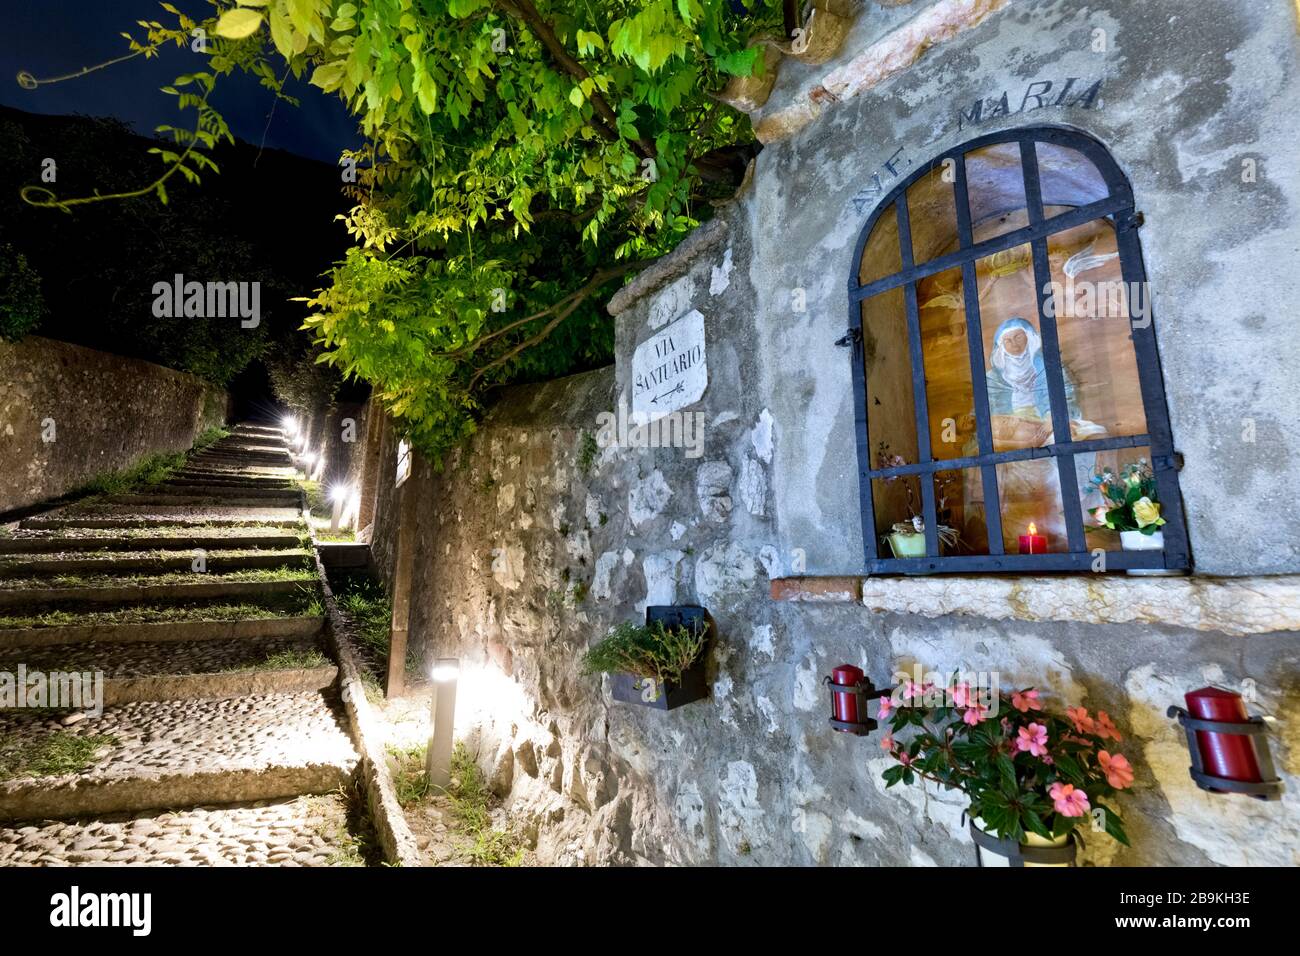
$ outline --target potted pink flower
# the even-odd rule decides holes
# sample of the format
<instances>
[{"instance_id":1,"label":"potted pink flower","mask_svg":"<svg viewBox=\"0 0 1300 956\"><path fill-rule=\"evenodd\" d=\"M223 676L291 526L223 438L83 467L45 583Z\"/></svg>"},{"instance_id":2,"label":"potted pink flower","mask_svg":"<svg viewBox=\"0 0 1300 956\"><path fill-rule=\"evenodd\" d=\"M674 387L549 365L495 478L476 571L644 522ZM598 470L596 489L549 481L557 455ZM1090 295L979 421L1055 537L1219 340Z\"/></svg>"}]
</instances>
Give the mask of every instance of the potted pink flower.
<instances>
[{"instance_id":1,"label":"potted pink flower","mask_svg":"<svg viewBox=\"0 0 1300 956\"><path fill-rule=\"evenodd\" d=\"M927 780L964 793L969 801L970 827L981 865L1019 866L1072 865L1077 849L1076 828L1096 827L1128 846L1122 820L1109 801L1134 783L1134 769L1116 747L1122 737L1105 711L1092 715L1083 707L1066 709L1064 717L1044 710L1037 689L1025 689L1002 695L955 681L945 688L907 682L881 703L880 719L890 724L881 746L898 762L882 774L888 786Z\"/></svg>"}]
</instances>

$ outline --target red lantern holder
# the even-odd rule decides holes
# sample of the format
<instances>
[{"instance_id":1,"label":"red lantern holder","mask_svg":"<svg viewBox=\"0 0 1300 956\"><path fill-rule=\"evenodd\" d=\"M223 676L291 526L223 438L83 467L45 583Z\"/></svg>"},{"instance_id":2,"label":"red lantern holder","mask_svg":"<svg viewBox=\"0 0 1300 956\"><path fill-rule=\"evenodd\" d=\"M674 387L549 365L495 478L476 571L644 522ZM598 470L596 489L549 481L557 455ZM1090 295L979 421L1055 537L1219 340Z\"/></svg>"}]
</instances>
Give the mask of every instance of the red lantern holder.
<instances>
[{"instance_id":1,"label":"red lantern holder","mask_svg":"<svg viewBox=\"0 0 1300 956\"><path fill-rule=\"evenodd\" d=\"M865 736L878 727L877 721L867 717L867 700L886 696L892 692L892 688L877 689L861 669L849 664L843 664L833 669L831 676L824 677L824 683L830 686L831 694L832 712L829 722L834 730L859 736Z\"/></svg>"},{"instance_id":2,"label":"red lantern holder","mask_svg":"<svg viewBox=\"0 0 1300 956\"><path fill-rule=\"evenodd\" d=\"M1191 762L1189 773L1199 788L1214 793L1238 793L1264 800L1280 799L1284 784L1276 775L1267 740L1267 725L1261 717L1248 717L1242 698L1233 692L1215 688L1204 688L1185 695L1188 706L1199 711L1194 714L1176 705L1170 706L1166 715L1176 718L1185 731Z\"/></svg>"}]
</instances>

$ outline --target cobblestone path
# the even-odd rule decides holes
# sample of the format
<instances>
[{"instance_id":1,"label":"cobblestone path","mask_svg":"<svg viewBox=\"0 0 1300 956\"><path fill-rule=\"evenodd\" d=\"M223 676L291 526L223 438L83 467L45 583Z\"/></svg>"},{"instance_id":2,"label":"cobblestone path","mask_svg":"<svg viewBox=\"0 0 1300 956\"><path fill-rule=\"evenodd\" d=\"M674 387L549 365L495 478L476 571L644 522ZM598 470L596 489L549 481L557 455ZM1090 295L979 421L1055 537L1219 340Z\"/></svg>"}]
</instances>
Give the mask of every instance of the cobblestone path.
<instances>
[{"instance_id":1,"label":"cobblestone path","mask_svg":"<svg viewBox=\"0 0 1300 956\"><path fill-rule=\"evenodd\" d=\"M322 638L323 615L309 537L288 446L279 428L246 423L190 459L166 481L143 490L89 499L24 521L0 540L0 866L61 864L330 865L361 863L366 839L357 822L351 784L357 758L335 695L337 669ZM73 674L88 675L81 707L67 707Z\"/></svg>"}]
</instances>

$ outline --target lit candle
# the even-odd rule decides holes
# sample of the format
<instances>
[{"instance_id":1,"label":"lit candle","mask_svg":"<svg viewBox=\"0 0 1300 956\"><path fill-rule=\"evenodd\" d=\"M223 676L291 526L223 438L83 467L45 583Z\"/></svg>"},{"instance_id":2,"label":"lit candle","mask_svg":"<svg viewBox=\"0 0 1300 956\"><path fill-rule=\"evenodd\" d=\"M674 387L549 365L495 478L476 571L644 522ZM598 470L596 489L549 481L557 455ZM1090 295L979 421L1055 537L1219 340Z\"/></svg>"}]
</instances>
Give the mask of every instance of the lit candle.
<instances>
[{"instance_id":1,"label":"lit candle","mask_svg":"<svg viewBox=\"0 0 1300 956\"><path fill-rule=\"evenodd\" d=\"M1262 778L1251 736L1207 731L1196 731L1195 735L1206 774L1232 780L1261 783ZM1184 694L1188 712L1194 717L1206 720L1233 723L1246 723L1249 718L1244 702L1239 694L1216 687L1207 687Z\"/></svg>"},{"instance_id":2,"label":"lit candle","mask_svg":"<svg viewBox=\"0 0 1300 956\"><path fill-rule=\"evenodd\" d=\"M1037 533L1036 523L1030 522L1027 534L1018 535L1019 551L1022 554L1044 554L1047 550L1047 537Z\"/></svg>"}]
</instances>

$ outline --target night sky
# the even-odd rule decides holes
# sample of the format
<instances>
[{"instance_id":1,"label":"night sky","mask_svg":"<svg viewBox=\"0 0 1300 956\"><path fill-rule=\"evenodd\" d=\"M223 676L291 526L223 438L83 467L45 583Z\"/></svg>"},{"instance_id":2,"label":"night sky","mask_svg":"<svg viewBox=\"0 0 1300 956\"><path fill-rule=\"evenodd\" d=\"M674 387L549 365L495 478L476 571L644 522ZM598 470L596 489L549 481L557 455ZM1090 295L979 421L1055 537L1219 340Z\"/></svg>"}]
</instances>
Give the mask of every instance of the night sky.
<instances>
[{"instance_id":1,"label":"night sky","mask_svg":"<svg viewBox=\"0 0 1300 956\"><path fill-rule=\"evenodd\" d=\"M158 91L178 75L203 68L204 56L169 46L153 59L139 57L83 77L25 91L14 79L23 69L40 78L65 74L129 53L123 30L141 36L143 29L130 30L138 19L157 20L168 26L175 22L154 0L0 0L0 104L35 113L113 116L130 123L137 132L150 136L160 123L189 126L193 120L187 113L182 123L172 97ZM212 103L225 117L235 136L248 142L277 148L333 164L342 149L359 145L356 123L338 98L291 78L287 91L301 101L296 108L282 101L271 114L274 97L253 77L236 72L219 80ZM172 0L173 5L197 17L211 13L206 0Z\"/></svg>"}]
</instances>

